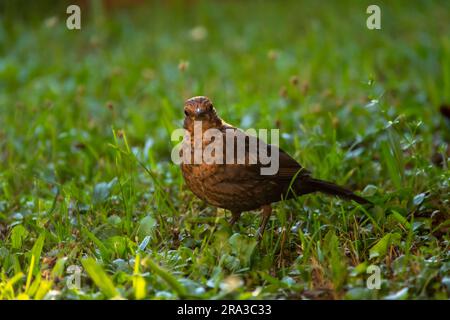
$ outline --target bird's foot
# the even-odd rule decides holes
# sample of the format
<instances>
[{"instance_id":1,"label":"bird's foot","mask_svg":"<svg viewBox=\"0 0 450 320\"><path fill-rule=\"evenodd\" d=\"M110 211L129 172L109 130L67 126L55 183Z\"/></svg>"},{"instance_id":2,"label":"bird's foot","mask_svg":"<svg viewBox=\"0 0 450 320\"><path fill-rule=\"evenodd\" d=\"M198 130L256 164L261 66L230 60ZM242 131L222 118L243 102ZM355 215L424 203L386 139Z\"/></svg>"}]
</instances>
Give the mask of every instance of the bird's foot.
<instances>
[{"instance_id":1,"label":"bird's foot","mask_svg":"<svg viewBox=\"0 0 450 320\"><path fill-rule=\"evenodd\" d=\"M272 212L272 209L270 205L266 205L262 207L263 210L262 214L262 218L260 226L257 233L258 242L260 243L262 240L265 229Z\"/></svg>"},{"instance_id":2,"label":"bird's foot","mask_svg":"<svg viewBox=\"0 0 450 320\"><path fill-rule=\"evenodd\" d=\"M241 212L232 212L232 217L229 222L231 227L235 226L234 225L239 219L241 215Z\"/></svg>"}]
</instances>

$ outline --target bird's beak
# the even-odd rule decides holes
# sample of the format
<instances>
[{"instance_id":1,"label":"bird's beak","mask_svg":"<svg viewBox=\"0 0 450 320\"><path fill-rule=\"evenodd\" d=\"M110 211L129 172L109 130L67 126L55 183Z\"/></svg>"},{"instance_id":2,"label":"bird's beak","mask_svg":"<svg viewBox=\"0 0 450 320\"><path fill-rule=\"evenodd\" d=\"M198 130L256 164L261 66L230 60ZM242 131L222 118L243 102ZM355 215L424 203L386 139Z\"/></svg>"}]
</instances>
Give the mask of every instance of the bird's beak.
<instances>
[{"instance_id":1,"label":"bird's beak","mask_svg":"<svg viewBox=\"0 0 450 320\"><path fill-rule=\"evenodd\" d=\"M205 110L201 109L202 108L197 107L194 112L196 117L200 117L204 115L205 114L206 114Z\"/></svg>"}]
</instances>

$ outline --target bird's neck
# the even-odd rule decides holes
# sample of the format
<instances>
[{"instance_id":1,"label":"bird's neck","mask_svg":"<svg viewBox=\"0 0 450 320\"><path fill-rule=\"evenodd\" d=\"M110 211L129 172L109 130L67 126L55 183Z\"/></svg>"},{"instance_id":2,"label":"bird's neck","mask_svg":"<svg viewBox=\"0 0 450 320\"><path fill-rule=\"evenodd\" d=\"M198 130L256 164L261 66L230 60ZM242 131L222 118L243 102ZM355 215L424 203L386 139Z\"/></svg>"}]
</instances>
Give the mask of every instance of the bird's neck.
<instances>
[{"instance_id":1,"label":"bird's neck","mask_svg":"<svg viewBox=\"0 0 450 320\"><path fill-rule=\"evenodd\" d=\"M222 127L224 122L219 118L216 118L218 119L207 121L196 121L195 123L191 123L191 124L187 129L191 136L194 136L194 134L200 135L205 135L205 132L211 129L214 129L221 130Z\"/></svg>"}]
</instances>

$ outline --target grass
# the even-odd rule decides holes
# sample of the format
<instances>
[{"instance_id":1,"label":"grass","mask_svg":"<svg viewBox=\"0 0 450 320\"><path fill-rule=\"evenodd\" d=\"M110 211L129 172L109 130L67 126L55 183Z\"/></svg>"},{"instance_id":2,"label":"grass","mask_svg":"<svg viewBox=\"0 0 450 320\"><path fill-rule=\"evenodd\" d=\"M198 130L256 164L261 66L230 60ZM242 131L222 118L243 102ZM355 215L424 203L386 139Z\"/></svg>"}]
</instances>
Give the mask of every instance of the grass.
<instances>
[{"instance_id":1,"label":"grass","mask_svg":"<svg viewBox=\"0 0 450 320\"><path fill-rule=\"evenodd\" d=\"M0 42L0 299L100 299L120 297L130 299L224 298L239 299L284 298L291 299L449 299L450 282L449 237L449 121L439 113L439 105L450 102L450 78L449 3L429 1L395 3L381 2L382 30L370 31L365 27L367 2L321 3L301 4L294 0L281 6L273 2L195 2L188 4L175 1L165 5L159 3L107 12L95 5L82 11L82 31L70 31L65 28L65 7L18 13L17 7L7 2L1 21ZM183 100L199 93L210 96L223 119L243 128L281 128L281 146L318 177L333 180L362 193L377 205L370 209L320 194L310 195L276 205L261 246L256 246L257 212L245 213L233 231L226 222L231 213L205 205L186 189L179 168L170 162L170 132L181 125ZM371 275L371 264L380 269L380 290L368 289L366 283ZM77 266L81 272L80 287L66 285L73 282Z\"/></svg>"}]
</instances>

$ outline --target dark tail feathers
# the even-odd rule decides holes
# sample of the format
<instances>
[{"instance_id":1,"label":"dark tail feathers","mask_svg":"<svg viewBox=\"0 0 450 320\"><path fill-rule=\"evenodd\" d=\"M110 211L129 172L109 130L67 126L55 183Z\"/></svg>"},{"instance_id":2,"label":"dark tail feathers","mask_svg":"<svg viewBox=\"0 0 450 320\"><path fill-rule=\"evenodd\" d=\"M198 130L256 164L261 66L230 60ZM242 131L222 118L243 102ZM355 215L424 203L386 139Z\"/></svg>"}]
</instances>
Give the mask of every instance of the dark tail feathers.
<instances>
[{"instance_id":1,"label":"dark tail feathers","mask_svg":"<svg viewBox=\"0 0 450 320\"><path fill-rule=\"evenodd\" d=\"M335 184L327 181L312 178L308 180L308 185L315 191L323 192L332 195L334 195L351 200L353 200L361 204L373 204L366 199L355 194L351 191Z\"/></svg>"}]
</instances>

